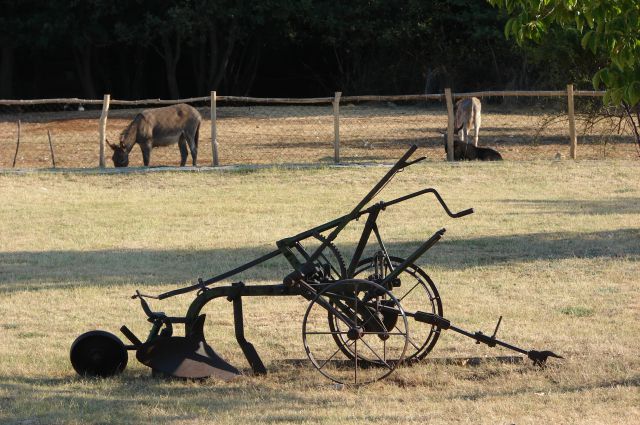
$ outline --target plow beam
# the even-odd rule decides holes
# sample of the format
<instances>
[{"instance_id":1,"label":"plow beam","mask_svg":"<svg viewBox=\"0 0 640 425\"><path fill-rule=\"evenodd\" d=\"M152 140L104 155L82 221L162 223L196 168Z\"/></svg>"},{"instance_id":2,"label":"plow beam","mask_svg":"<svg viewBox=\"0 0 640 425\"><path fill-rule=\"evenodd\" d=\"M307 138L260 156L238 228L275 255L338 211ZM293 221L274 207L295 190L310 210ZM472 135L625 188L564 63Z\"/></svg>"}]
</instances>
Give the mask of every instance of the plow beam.
<instances>
[{"instance_id":1,"label":"plow beam","mask_svg":"<svg viewBox=\"0 0 640 425\"><path fill-rule=\"evenodd\" d=\"M455 332L463 335L475 340L477 344L481 343L491 347L500 346L525 355L536 365L540 366L544 365L549 357L560 358L564 358L551 351L526 350L495 338L503 316L501 316L492 335L486 335L480 331L472 333L456 326L452 325L450 321L442 317L432 313L418 311L414 313L406 313L407 316L412 316L417 321L433 325L445 330L449 329Z\"/></svg>"}]
</instances>

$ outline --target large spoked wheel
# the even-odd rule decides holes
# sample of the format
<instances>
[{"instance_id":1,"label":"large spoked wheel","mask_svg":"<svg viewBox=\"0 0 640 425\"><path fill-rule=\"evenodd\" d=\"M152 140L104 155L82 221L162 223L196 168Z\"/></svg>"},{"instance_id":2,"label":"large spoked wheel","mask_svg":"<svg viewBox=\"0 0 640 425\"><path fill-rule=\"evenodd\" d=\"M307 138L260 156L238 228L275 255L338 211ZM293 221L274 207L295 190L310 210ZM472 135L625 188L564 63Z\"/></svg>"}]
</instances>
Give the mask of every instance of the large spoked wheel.
<instances>
[{"instance_id":1,"label":"large spoked wheel","mask_svg":"<svg viewBox=\"0 0 640 425\"><path fill-rule=\"evenodd\" d=\"M442 303L435 284L423 269L413 263L401 273L396 281L388 288L398 300L407 312L424 311L443 316L443 311ZM440 327L422 322L412 321L407 352L404 361L417 361L423 359L434 347L440 335ZM360 278L379 283L393 270L404 262L403 258L387 256L381 251L372 257L360 261L354 275L355 278ZM342 324L329 313L329 323L336 343L342 350L345 355L353 359L354 353L347 341L342 335ZM387 312L385 316L386 326L393 327L397 321L393 314Z\"/></svg>"},{"instance_id":2,"label":"large spoked wheel","mask_svg":"<svg viewBox=\"0 0 640 425\"><path fill-rule=\"evenodd\" d=\"M352 385L360 385L377 381L389 375L403 360L409 344L408 320L400 303L390 291L371 281L352 279L339 281L327 287L316 295L309 305L304 317L302 330L304 347L309 358L316 369L326 377L337 383ZM390 314L395 318L393 326L385 325L385 316ZM345 346L336 346L334 339L337 334ZM331 329L330 323L339 324L338 330ZM334 318L327 322L327 312Z\"/></svg>"},{"instance_id":3,"label":"large spoked wheel","mask_svg":"<svg viewBox=\"0 0 640 425\"><path fill-rule=\"evenodd\" d=\"M111 333L103 331L95 330L80 335L73 343L70 350L70 360L75 371L81 376L98 377L109 377L120 373L125 369L128 359L128 354L124 345L120 339Z\"/></svg>"}]
</instances>

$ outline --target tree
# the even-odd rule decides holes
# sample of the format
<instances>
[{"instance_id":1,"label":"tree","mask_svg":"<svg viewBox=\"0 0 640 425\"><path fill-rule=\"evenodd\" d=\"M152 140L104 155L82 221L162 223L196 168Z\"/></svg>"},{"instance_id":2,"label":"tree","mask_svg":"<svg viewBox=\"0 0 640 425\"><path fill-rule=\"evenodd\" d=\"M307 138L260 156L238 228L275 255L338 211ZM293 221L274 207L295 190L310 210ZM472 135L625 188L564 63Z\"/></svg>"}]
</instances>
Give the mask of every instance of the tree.
<instances>
[{"instance_id":1,"label":"tree","mask_svg":"<svg viewBox=\"0 0 640 425\"><path fill-rule=\"evenodd\" d=\"M15 50L23 44L25 40L21 36L25 26L24 22L28 18L29 14L28 7L24 7L20 1L14 0L6 2L3 6L3 12L0 18L0 98L10 98L13 94L13 80L15 61Z\"/></svg>"},{"instance_id":2,"label":"tree","mask_svg":"<svg viewBox=\"0 0 640 425\"><path fill-rule=\"evenodd\" d=\"M302 60L311 62L307 68L323 80L321 84L332 90L337 88L350 93L401 93L421 91L436 92L448 85L463 90L491 86L504 86L503 80L516 80L521 67L514 48L505 40L499 27L504 20L485 0L397 0L393 2L381 0L355 0L344 2L325 0L312 0L293 22L294 28L292 42L298 45ZM313 47L318 53L312 56L304 53ZM498 56L506 65L497 63ZM322 75L318 68L328 70Z\"/></svg>"},{"instance_id":3,"label":"tree","mask_svg":"<svg viewBox=\"0 0 640 425\"><path fill-rule=\"evenodd\" d=\"M131 46L140 46L154 50L162 60L169 97L175 99L180 98L180 92L177 74L178 65L182 56L182 51L184 40L190 37L193 30L193 24L195 17L195 12L190 1L186 0L175 2L164 0L158 1L150 0L120 1L121 11L115 24L115 32L117 40Z\"/></svg>"},{"instance_id":4,"label":"tree","mask_svg":"<svg viewBox=\"0 0 640 425\"><path fill-rule=\"evenodd\" d=\"M488 0L490 4L506 11L510 16L505 27L505 36L514 38L521 45L526 38L540 42L549 32L552 27L570 28L580 32L582 49L587 49L596 54L603 55L607 60L606 66L597 71L591 80L595 88L604 86L607 91L603 102L614 105L620 105L624 108L627 120L633 129L637 143L640 147L640 2L636 0L610 0L604 1L582 0Z\"/></svg>"}]
</instances>

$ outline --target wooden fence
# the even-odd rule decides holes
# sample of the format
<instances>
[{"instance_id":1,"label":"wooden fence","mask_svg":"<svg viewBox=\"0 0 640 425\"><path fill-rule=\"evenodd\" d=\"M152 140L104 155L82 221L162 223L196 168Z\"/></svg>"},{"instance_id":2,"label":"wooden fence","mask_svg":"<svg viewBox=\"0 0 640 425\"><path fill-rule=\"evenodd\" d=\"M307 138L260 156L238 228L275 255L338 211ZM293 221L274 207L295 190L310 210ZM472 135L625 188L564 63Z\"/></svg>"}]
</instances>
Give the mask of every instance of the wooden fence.
<instances>
[{"instance_id":1,"label":"wooden fence","mask_svg":"<svg viewBox=\"0 0 640 425\"><path fill-rule=\"evenodd\" d=\"M605 91L590 91L574 90L572 85L568 85L566 90L546 91L487 91L463 93L452 93L450 89L441 94L400 95L394 96L342 96L342 92L336 92L333 97L310 98L265 98L226 96L218 96L214 90L208 97L197 97L175 100L148 99L131 101L111 99L109 94L105 94L102 100L96 99L63 98L59 99L11 100L0 100L0 105L8 105L19 106L25 105L68 104L101 105L102 111L99 122L99 167L105 168L105 152L106 126L110 106L169 105L179 103L185 103L206 102L210 104L211 112L211 128L212 166L219 166L219 143L217 139L217 118L216 107L218 102L238 102L254 104L283 104L294 105L325 104L333 106L334 124L334 159L335 163L340 163L340 103L419 101L437 100L446 102L448 121L447 132L448 160L453 162L454 114L454 101L460 98L475 97L566 97L569 127L567 134L571 159L577 159L577 140L575 122L574 97L604 97Z\"/></svg>"}]
</instances>

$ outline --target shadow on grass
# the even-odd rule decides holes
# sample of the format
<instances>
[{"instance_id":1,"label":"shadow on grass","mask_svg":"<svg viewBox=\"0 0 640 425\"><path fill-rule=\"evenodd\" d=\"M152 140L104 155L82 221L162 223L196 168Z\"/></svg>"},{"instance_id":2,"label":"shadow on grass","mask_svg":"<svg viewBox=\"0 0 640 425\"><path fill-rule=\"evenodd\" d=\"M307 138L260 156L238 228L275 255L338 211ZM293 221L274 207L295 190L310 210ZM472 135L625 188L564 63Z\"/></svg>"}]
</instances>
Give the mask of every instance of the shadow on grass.
<instances>
[{"instance_id":1,"label":"shadow on grass","mask_svg":"<svg viewBox=\"0 0 640 425\"><path fill-rule=\"evenodd\" d=\"M264 389L248 387L241 383L197 383L139 377L124 376L113 379L84 380L76 378L55 379L24 377L7 378L0 376L0 392L9 395L0 399L7 409L4 413L8 414L9 423L39 424L44 423L112 423L127 424L162 423L199 418L215 423L216 416L232 417L248 407L246 402L259 400L271 409L285 410L287 406L305 403L303 399L288 391L264 391Z\"/></svg>"},{"instance_id":2,"label":"shadow on grass","mask_svg":"<svg viewBox=\"0 0 640 425\"><path fill-rule=\"evenodd\" d=\"M548 394L563 394L582 393L594 390L608 390L619 387L625 387L640 388L640 375L636 375L626 379L606 380L578 385L560 385L550 390L544 390ZM530 394L533 392L530 388L523 388L518 390L505 392L501 391L496 392L488 391L476 392L458 395L450 398L450 400L470 400L474 401L486 399L494 397L501 397L505 396L509 397Z\"/></svg>"},{"instance_id":3,"label":"shadow on grass","mask_svg":"<svg viewBox=\"0 0 640 425\"><path fill-rule=\"evenodd\" d=\"M636 214L640 213L640 198L634 197L624 198L608 199L596 201L590 200L566 200L548 199L528 200L506 199L498 201L501 203L513 204L523 206L528 206L538 208L532 215L567 213L586 215ZM543 207L545 209L541 211L539 207ZM517 214L523 214L520 210Z\"/></svg>"},{"instance_id":4,"label":"shadow on grass","mask_svg":"<svg viewBox=\"0 0 640 425\"><path fill-rule=\"evenodd\" d=\"M127 284L140 285L174 284L178 287L197 282L198 277L208 278L227 271L268 253L271 249L263 247L248 247L236 249L217 249L193 251L181 250L115 250L93 251L7 252L0 252L0 293L27 290L58 288L80 285L98 286ZM493 236L451 241L445 238L416 262L428 271L430 266L453 270L460 270L481 266L499 266L511 263L578 258L620 258L640 256L640 228L629 228L620 230L585 233L565 232ZM282 257L277 257L230 279L243 280L250 284L252 280L269 281L277 284L292 270ZM423 239L410 242L387 243L387 248L392 255L406 257L421 244ZM338 246L347 259L354 249L353 245L344 246L338 242ZM607 207L595 205L594 211ZM375 247L364 255L370 255Z\"/></svg>"}]
</instances>

